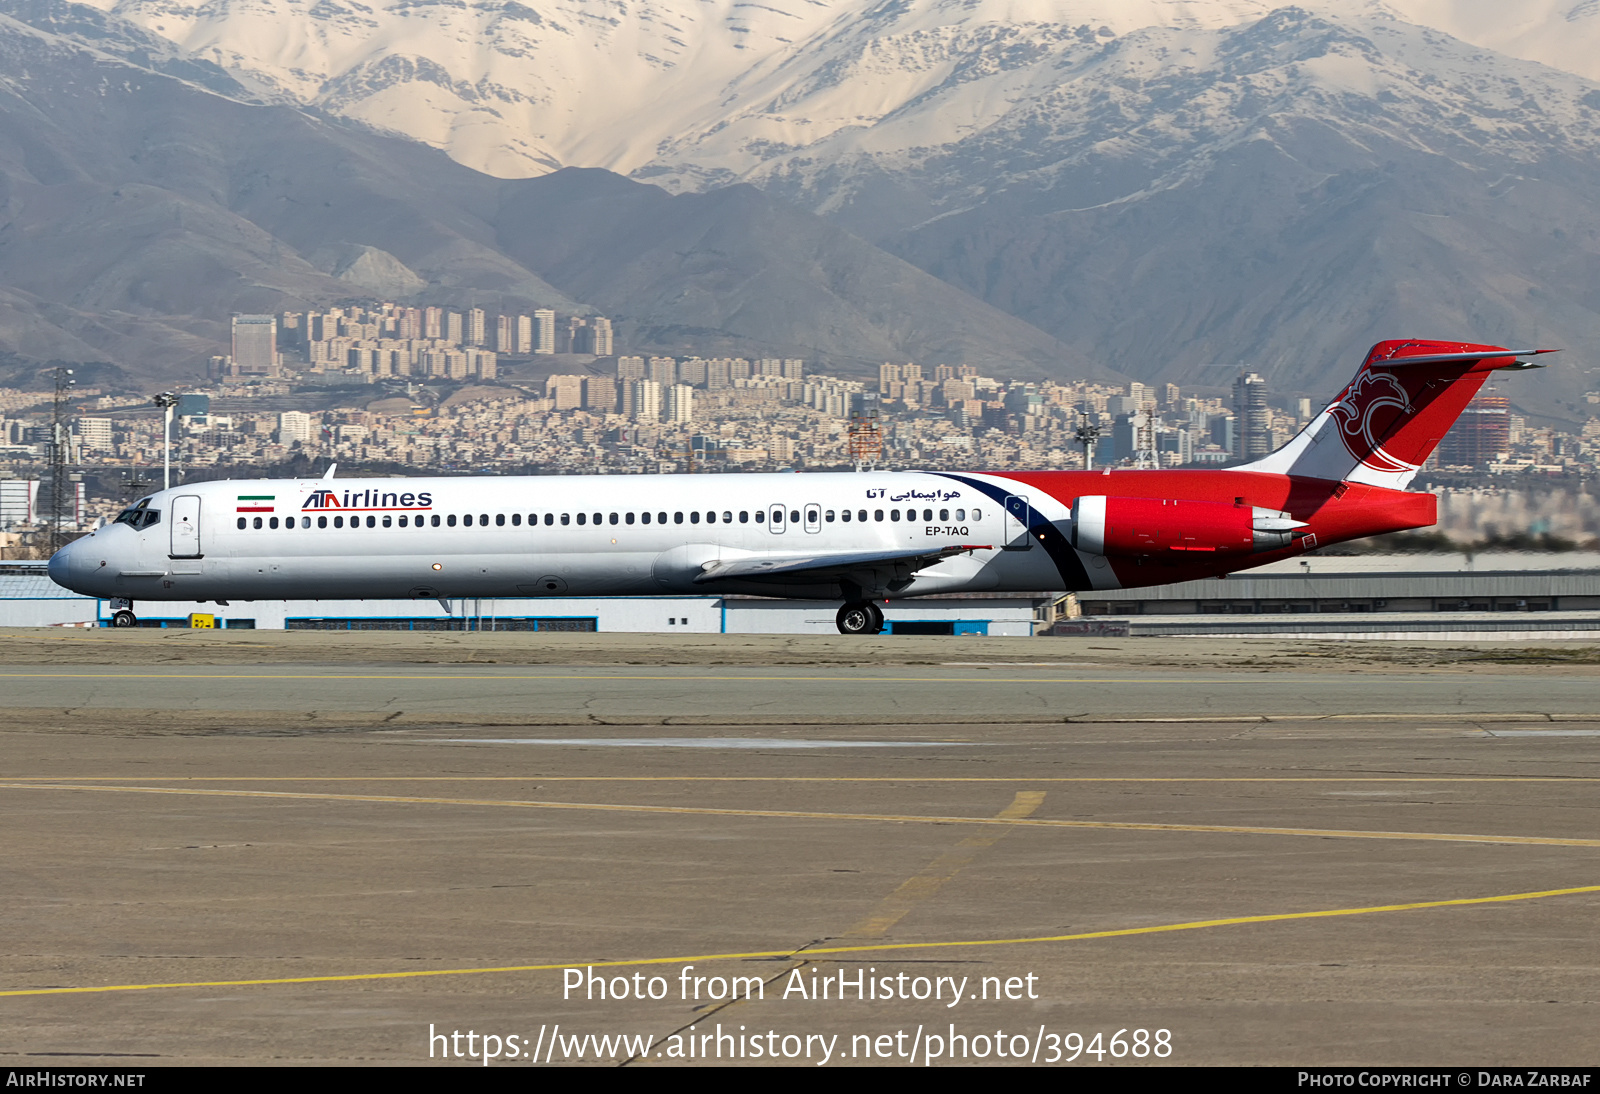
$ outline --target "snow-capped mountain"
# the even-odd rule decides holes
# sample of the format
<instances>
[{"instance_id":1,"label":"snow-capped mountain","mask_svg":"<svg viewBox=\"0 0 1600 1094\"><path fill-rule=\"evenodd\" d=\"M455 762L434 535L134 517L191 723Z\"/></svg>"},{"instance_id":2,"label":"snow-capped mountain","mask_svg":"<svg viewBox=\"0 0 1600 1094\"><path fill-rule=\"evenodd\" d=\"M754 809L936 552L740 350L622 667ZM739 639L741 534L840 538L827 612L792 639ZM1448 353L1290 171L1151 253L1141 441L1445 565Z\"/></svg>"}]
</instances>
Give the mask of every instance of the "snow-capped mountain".
<instances>
[{"instance_id":1,"label":"snow-capped mountain","mask_svg":"<svg viewBox=\"0 0 1600 1094\"><path fill-rule=\"evenodd\" d=\"M1141 377L1192 384L1227 378L1207 368L1246 361L1282 387L1314 391L1376 337L1405 333L1575 346L1600 343L1600 194L1600 0L1302 0L1298 7L1262 0L496 0L92 0L140 54L237 82L230 94L357 120L444 150L459 163L505 178L544 175L563 166L604 167L688 196L743 181L831 221L1026 324L1033 334L976 315L961 346L979 346L992 329L1026 361L1055 352L1041 330L1085 360ZM662 232L646 254L594 218L621 266L547 271L535 233L516 261L580 300L621 311L641 299L639 322L664 330L679 299L669 282L738 268L724 248L690 269L674 257L698 239L743 240L724 215L759 222L748 202L720 200L696 212L703 234ZM1564 400L1589 386L1579 354L1564 355L1533 389ZM906 345L915 323L886 338L884 322L840 325L862 347ZM800 305L761 310L763 329L808 330ZM845 262L806 260L836 307ZM899 270L906 309L932 291ZM55 5L63 0L0 0L0 12ZM709 306L695 329L720 329L729 318ZM52 30L92 45L94 26ZM840 253L841 240L784 253ZM380 234L341 242L392 250ZM633 299L596 295L636 283ZM918 314L954 314L954 300Z\"/></svg>"},{"instance_id":2,"label":"snow-capped mountain","mask_svg":"<svg viewBox=\"0 0 1600 1094\"><path fill-rule=\"evenodd\" d=\"M739 120L753 139L803 147L870 133L953 78L983 87L937 118L925 109L916 136L924 146L950 143L1000 109L993 97L1031 93L1027 80L986 80L998 70L1048 72L1048 61L1147 28L1210 30L1249 23L1287 5L1273 0L698 0L206 0L89 0L221 67L257 91L395 130L448 151L459 162L504 177L540 174L561 166L596 166L631 174ZM1600 79L1600 4L1593 0L1300 0L1305 9L1365 23L1397 20L1432 28L1469 43ZM749 155L703 165L699 184L745 173ZM879 151L910 135L869 141Z\"/></svg>"}]
</instances>

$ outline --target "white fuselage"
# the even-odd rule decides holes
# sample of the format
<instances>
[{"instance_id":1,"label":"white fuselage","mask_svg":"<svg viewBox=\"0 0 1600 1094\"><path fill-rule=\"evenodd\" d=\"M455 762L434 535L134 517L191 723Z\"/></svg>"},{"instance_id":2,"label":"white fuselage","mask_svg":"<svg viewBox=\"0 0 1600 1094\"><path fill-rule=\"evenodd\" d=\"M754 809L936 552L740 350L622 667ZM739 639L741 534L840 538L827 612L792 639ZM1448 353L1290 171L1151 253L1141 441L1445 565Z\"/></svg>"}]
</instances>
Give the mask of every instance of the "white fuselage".
<instances>
[{"instance_id":1,"label":"white fuselage","mask_svg":"<svg viewBox=\"0 0 1600 1094\"><path fill-rule=\"evenodd\" d=\"M723 559L978 546L920 570L894 587L862 588L862 595L887 597L981 590L1064 589L1062 570L1006 510L1005 499L1030 493L1024 485L993 475L883 472L879 473L260 480L228 480L175 487L146 498L113 523L71 544L51 560L50 575L61 585L87 595L145 600L606 596L699 592L746 592L775 596L849 596L835 583L811 581L695 584L694 578ZM1035 491L1028 520L1066 521L1067 508Z\"/></svg>"}]
</instances>

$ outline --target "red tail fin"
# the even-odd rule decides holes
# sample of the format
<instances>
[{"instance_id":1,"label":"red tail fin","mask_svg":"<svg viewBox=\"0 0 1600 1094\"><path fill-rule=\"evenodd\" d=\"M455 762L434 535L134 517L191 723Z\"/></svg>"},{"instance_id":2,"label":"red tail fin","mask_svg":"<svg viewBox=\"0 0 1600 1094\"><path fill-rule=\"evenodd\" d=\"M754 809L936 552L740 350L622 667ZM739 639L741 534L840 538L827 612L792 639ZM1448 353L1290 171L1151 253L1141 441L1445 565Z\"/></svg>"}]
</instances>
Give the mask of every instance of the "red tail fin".
<instances>
[{"instance_id":1,"label":"red tail fin","mask_svg":"<svg viewBox=\"0 0 1600 1094\"><path fill-rule=\"evenodd\" d=\"M1236 470L1263 471L1404 489L1485 381L1495 369L1538 367L1516 359L1550 350L1516 351L1494 346L1421 340L1388 340L1373 346L1351 383L1302 432L1277 452Z\"/></svg>"}]
</instances>

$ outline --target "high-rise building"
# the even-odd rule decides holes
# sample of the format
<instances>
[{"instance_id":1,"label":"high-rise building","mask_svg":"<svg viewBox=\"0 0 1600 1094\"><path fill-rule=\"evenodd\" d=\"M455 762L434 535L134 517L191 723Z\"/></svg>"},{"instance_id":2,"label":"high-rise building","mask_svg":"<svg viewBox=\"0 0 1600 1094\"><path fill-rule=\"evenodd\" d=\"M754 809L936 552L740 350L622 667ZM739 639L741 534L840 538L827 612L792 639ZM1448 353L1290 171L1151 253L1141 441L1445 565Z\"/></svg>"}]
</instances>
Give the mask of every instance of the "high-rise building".
<instances>
[{"instance_id":1,"label":"high-rise building","mask_svg":"<svg viewBox=\"0 0 1600 1094\"><path fill-rule=\"evenodd\" d=\"M517 315L516 320L515 353L526 356L533 352L534 342L534 327L532 318L524 315Z\"/></svg>"},{"instance_id":2,"label":"high-rise building","mask_svg":"<svg viewBox=\"0 0 1600 1094\"><path fill-rule=\"evenodd\" d=\"M436 307L429 307L423 310L423 337L427 339L438 339L442 338L443 314L443 309Z\"/></svg>"},{"instance_id":3,"label":"high-rise building","mask_svg":"<svg viewBox=\"0 0 1600 1094\"><path fill-rule=\"evenodd\" d=\"M729 359L720 358L711 360L706 363L706 376L705 385L709 391L717 391L726 389L732 386L732 363Z\"/></svg>"},{"instance_id":4,"label":"high-rise building","mask_svg":"<svg viewBox=\"0 0 1600 1094\"><path fill-rule=\"evenodd\" d=\"M666 391L666 421L676 424L687 423L693 420L693 388L684 384L677 384Z\"/></svg>"},{"instance_id":5,"label":"high-rise building","mask_svg":"<svg viewBox=\"0 0 1600 1094\"><path fill-rule=\"evenodd\" d=\"M1482 468L1497 460L1504 459L1510 449L1510 410L1508 397L1480 393L1468 405L1440 442L1437 461L1443 466L1466 466Z\"/></svg>"},{"instance_id":6,"label":"high-rise building","mask_svg":"<svg viewBox=\"0 0 1600 1094\"><path fill-rule=\"evenodd\" d=\"M615 413L617 409L617 383L614 378L607 376L592 376L585 379L583 384L584 398L584 409L603 414Z\"/></svg>"},{"instance_id":7,"label":"high-rise building","mask_svg":"<svg viewBox=\"0 0 1600 1094\"><path fill-rule=\"evenodd\" d=\"M1241 373L1234 385L1234 406L1236 421L1236 455L1243 460L1254 460L1271 454L1273 443L1269 410L1267 406L1267 385L1262 377L1254 373Z\"/></svg>"},{"instance_id":8,"label":"high-rise building","mask_svg":"<svg viewBox=\"0 0 1600 1094\"><path fill-rule=\"evenodd\" d=\"M921 366L913 363L909 363L901 367L901 379L907 383L920 382L923 378L923 372Z\"/></svg>"},{"instance_id":9,"label":"high-rise building","mask_svg":"<svg viewBox=\"0 0 1600 1094\"><path fill-rule=\"evenodd\" d=\"M112 419L106 418L79 417L76 421L76 431L81 449L89 451L109 452L113 449Z\"/></svg>"},{"instance_id":10,"label":"high-rise building","mask_svg":"<svg viewBox=\"0 0 1600 1094\"><path fill-rule=\"evenodd\" d=\"M650 380L660 385L669 386L677 382L677 362L671 357L652 356L649 360L648 364Z\"/></svg>"},{"instance_id":11,"label":"high-rise building","mask_svg":"<svg viewBox=\"0 0 1600 1094\"><path fill-rule=\"evenodd\" d=\"M453 311L445 312L443 340L459 346L463 341L464 330L463 325L463 317L461 313Z\"/></svg>"},{"instance_id":12,"label":"high-rise building","mask_svg":"<svg viewBox=\"0 0 1600 1094\"><path fill-rule=\"evenodd\" d=\"M297 443L308 444L312 442L317 432L317 424L312 415L304 412L286 411L279 414L278 443L286 445Z\"/></svg>"},{"instance_id":13,"label":"high-rise building","mask_svg":"<svg viewBox=\"0 0 1600 1094\"><path fill-rule=\"evenodd\" d=\"M546 382L546 395L553 400L553 409L559 411L577 409L581 407L583 402L583 377L575 375L551 375Z\"/></svg>"},{"instance_id":14,"label":"high-rise building","mask_svg":"<svg viewBox=\"0 0 1600 1094\"><path fill-rule=\"evenodd\" d=\"M539 309L534 312L535 330L535 344L532 352L541 355L553 355L556 351L556 313L551 309Z\"/></svg>"},{"instance_id":15,"label":"high-rise building","mask_svg":"<svg viewBox=\"0 0 1600 1094\"><path fill-rule=\"evenodd\" d=\"M253 376L276 377L279 373L276 345L277 321L274 315L235 315L232 319L232 360L231 375L236 376Z\"/></svg>"},{"instance_id":16,"label":"high-rise building","mask_svg":"<svg viewBox=\"0 0 1600 1094\"><path fill-rule=\"evenodd\" d=\"M514 338L514 316L500 315L496 319L494 348L500 353L516 353Z\"/></svg>"},{"instance_id":17,"label":"high-rise building","mask_svg":"<svg viewBox=\"0 0 1600 1094\"><path fill-rule=\"evenodd\" d=\"M480 308L471 308L467 314L467 342L474 346L482 346L486 344L486 312Z\"/></svg>"},{"instance_id":18,"label":"high-rise building","mask_svg":"<svg viewBox=\"0 0 1600 1094\"><path fill-rule=\"evenodd\" d=\"M662 385L654 380L641 380L633 382L630 386L630 416L636 421L651 422L660 420L662 407Z\"/></svg>"},{"instance_id":19,"label":"high-rise building","mask_svg":"<svg viewBox=\"0 0 1600 1094\"><path fill-rule=\"evenodd\" d=\"M758 359L754 364L755 375L779 377L783 376L783 362L779 359Z\"/></svg>"},{"instance_id":20,"label":"high-rise building","mask_svg":"<svg viewBox=\"0 0 1600 1094\"><path fill-rule=\"evenodd\" d=\"M641 356L620 356L617 360L617 377L620 384L645 378L647 366L645 358Z\"/></svg>"},{"instance_id":21,"label":"high-rise building","mask_svg":"<svg viewBox=\"0 0 1600 1094\"><path fill-rule=\"evenodd\" d=\"M590 352L599 357L611 356L614 352L612 324L609 319L602 317L594 317L589 324Z\"/></svg>"},{"instance_id":22,"label":"high-rise building","mask_svg":"<svg viewBox=\"0 0 1600 1094\"><path fill-rule=\"evenodd\" d=\"M679 362L677 373L678 383L694 386L706 386L708 378L708 362L702 358L696 357Z\"/></svg>"},{"instance_id":23,"label":"high-rise building","mask_svg":"<svg viewBox=\"0 0 1600 1094\"><path fill-rule=\"evenodd\" d=\"M400 318L398 324L398 338L405 340L420 340L423 336L423 323L420 309L413 307L407 307Z\"/></svg>"},{"instance_id":24,"label":"high-rise building","mask_svg":"<svg viewBox=\"0 0 1600 1094\"><path fill-rule=\"evenodd\" d=\"M781 375L785 380L798 381L803 379L804 365L803 359L783 359L781 363Z\"/></svg>"}]
</instances>

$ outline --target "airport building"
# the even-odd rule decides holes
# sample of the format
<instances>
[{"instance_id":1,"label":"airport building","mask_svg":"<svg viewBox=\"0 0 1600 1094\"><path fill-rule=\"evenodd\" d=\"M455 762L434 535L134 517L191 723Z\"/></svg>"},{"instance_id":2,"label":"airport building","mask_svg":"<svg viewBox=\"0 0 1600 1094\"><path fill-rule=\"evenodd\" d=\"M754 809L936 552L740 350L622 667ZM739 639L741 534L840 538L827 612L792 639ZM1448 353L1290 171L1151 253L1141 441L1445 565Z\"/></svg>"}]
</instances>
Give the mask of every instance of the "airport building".
<instances>
[{"instance_id":1,"label":"airport building","mask_svg":"<svg viewBox=\"0 0 1600 1094\"><path fill-rule=\"evenodd\" d=\"M1221 577L1134 589L1084 591L1076 597L1084 621L1052 628L1060 634L1207 635L1380 638L1389 637L1435 638L1600 637L1600 554L1583 552L1537 554L1509 553L1483 555L1307 556Z\"/></svg>"},{"instance_id":2,"label":"airport building","mask_svg":"<svg viewBox=\"0 0 1600 1094\"><path fill-rule=\"evenodd\" d=\"M135 606L142 627L188 627L192 614L211 616L215 628L313 630L486 630L564 632L837 634L835 617L839 604L831 601L795 601L743 596L667 596L627 598L527 598L428 600L320 600L234 601L225 606L204 602L138 602ZM1046 595L976 595L921 598L895 602L886 608L887 633L1028 636L1034 633L1036 617L1051 600ZM109 601L71 592L51 582L43 562L0 562L0 627L108 627L113 610Z\"/></svg>"}]
</instances>

